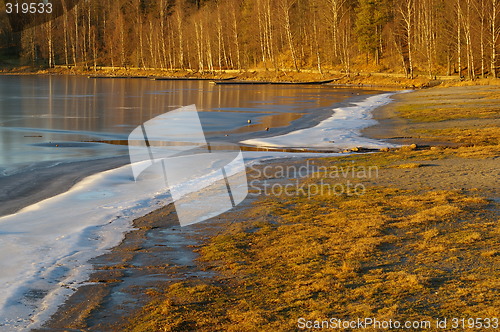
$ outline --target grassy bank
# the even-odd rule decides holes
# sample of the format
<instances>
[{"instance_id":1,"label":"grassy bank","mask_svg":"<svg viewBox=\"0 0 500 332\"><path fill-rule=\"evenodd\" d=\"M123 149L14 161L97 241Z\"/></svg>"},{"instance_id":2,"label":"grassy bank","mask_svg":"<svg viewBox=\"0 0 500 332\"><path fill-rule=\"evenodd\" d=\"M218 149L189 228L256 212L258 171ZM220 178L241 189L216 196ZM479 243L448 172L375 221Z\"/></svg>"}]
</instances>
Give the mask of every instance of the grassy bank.
<instances>
[{"instance_id":1,"label":"grassy bank","mask_svg":"<svg viewBox=\"0 0 500 332\"><path fill-rule=\"evenodd\" d=\"M395 95L396 102L383 107L376 116L381 125L368 128L365 134L378 139L387 139L406 144L417 143L423 143L437 146L444 145L453 145L467 147L453 152L461 157L470 156L491 156L497 154L500 140L500 114L498 106L500 101L500 93L496 86L458 86L456 87L436 88ZM452 153L445 150L445 154Z\"/></svg>"},{"instance_id":2,"label":"grassy bank","mask_svg":"<svg viewBox=\"0 0 500 332\"><path fill-rule=\"evenodd\" d=\"M498 289L500 282L500 227L498 223L498 201L494 201L500 143L498 96L497 88L484 88L476 90L433 89L404 95L383 112L386 120L398 119L399 130L411 136L458 143L455 147L434 146L424 149L408 147L380 153L313 160L323 171L298 180L308 188L336 185L347 181L364 184L365 192L360 195L302 192L292 195L262 197L241 218L244 222L234 223L199 249L201 267L217 272L217 277L166 284L161 288L149 291L151 302L132 318L125 329L131 331L180 331L189 330L212 331L287 331L296 329L299 316L311 321L331 318L350 319L373 317L379 320L414 320L435 322L435 318L491 318L500 316ZM368 166L378 168L377 176L368 179L352 176L348 178L331 176L332 172L351 167L361 171Z\"/></svg>"},{"instance_id":3,"label":"grassy bank","mask_svg":"<svg viewBox=\"0 0 500 332\"><path fill-rule=\"evenodd\" d=\"M305 317L309 320L321 320L333 317L344 319L363 317L399 320L433 320L438 317L498 317L500 304L495 290L499 285L498 271L492 263L498 260L498 237L500 230L493 217L477 212L490 204L486 200L449 191L440 191L424 194L385 188L371 188L363 198L348 199L318 196L312 201L302 198L286 201L268 201L260 203L260 208L267 211L267 217L245 225L240 225L213 239L201 252L204 261L217 267L221 277L210 281L175 283L163 291L151 293L153 300L132 322L130 330L135 331L171 330L288 331L297 326L298 317Z\"/></svg>"}]
</instances>

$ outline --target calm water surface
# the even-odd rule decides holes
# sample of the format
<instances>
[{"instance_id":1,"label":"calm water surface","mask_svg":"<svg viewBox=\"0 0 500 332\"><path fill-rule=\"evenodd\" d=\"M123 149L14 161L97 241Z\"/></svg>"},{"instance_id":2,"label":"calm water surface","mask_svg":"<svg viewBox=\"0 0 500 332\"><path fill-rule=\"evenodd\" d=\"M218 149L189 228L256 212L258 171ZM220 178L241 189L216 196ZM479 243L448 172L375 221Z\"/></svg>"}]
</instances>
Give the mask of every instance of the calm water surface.
<instances>
[{"instance_id":1,"label":"calm water surface","mask_svg":"<svg viewBox=\"0 0 500 332\"><path fill-rule=\"evenodd\" d=\"M248 138L281 133L297 126L300 122L332 109L332 105L356 94L373 94L373 91L334 88L329 86L231 85L215 86L206 81L157 81L146 79L91 79L84 77L60 76L0 76L0 171L6 174L22 167L42 162L96 158L127 154L127 149L123 146L89 142L127 139L128 135L135 127L156 116L183 106L195 104L200 112L200 116L207 138L229 140L235 142ZM266 127L271 128L269 132L264 131Z\"/></svg>"}]
</instances>

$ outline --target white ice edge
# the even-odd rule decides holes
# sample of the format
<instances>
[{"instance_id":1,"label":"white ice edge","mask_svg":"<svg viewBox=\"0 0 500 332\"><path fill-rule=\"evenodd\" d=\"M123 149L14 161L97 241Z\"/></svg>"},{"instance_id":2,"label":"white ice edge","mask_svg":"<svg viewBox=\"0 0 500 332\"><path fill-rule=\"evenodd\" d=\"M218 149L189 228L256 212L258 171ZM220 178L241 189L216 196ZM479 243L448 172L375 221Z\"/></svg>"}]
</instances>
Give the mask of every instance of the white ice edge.
<instances>
[{"instance_id":1,"label":"white ice edge","mask_svg":"<svg viewBox=\"0 0 500 332\"><path fill-rule=\"evenodd\" d=\"M265 138L250 139L242 141L241 143L260 147L280 148L311 148L335 150L339 151L356 147L372 149L378 149L386 147L397 147L398 145L361 136L361 130L367 127L377 124L377 121L373 119L372 111L377 108L392 102L391 96L397 93L409 92L410 90L406 91L385 93L372 96L360 101L354 102L352 106L341 107L333 109L333 113L331 117L322 121L314 127L298 130L282 135Z\"/></svg>"},{"instance_id":2,"label":"white ice edge","mask_svg":"<svg viewBox=\"0 0 500 332\"><path fill-rule=\"evenodd\" d=\"M0 330L25 331L41 326L74 291L85 283L92 270L89 260L102 254L119 244L127 231L131 230L133 220L170 203L171 199L163 180L159 180L158 173L147 171L140 181L134 182L131 164L87 177L66 192L25 208L18 213L0 218L0 282L3 288L0 294ZM337 141L336 147L367 146L363 143L382 144L359 136L360 129L372 124L371 110L389 102L392 93L370 97L354 106L336 109L335 114L315 127L280 136L258 140L247 140L246 144L293 147L297 146L332 147L331 143L324 142L332 137L344 137L333 132L339 122L350 128L343 140ZM253 152L245 151L244 156L246 167L267 161L283 158L308 158L340 155L329 153L293 153L266 151ZM203 183L207 185L214 181L213 174L209 173L193 182L184 184L187 188L176 188L189 193L189 185ZM355 121L363 121L362 125L354 125ZM43 292L42 296L37 297L37 292Z\"/></svg>"},{"instance_id":3,"label":"white ice edge","mask_svg":"<svg viewBox=\"0 0 500 332\"><path fill-rule=\"evenodd\" d=\"M27 207L15 214L0 217L0 281L2 288L0 295L0 330L17 331L25 331L39 327L54 314L58 307L79 287L85 284L92 270L89 260L106 252L120 243L126 232L131 230L133 220L170 203L172 201L162 179L153 171L145 173L138 182L134 182L131 164L96 174L82 180L66 192ZM244 158L246 167L271 159L324 156L333 154L305 153L256 152L244 152ZM210 173L184 184L185 188L176 188L182 192L189 193L190 186L204 184L208 185L214 181L214 174ZM227 176L233 175L240 167L228 165ZM37 298L40 293L44 295Z\"/></svg>"}]
</instances>

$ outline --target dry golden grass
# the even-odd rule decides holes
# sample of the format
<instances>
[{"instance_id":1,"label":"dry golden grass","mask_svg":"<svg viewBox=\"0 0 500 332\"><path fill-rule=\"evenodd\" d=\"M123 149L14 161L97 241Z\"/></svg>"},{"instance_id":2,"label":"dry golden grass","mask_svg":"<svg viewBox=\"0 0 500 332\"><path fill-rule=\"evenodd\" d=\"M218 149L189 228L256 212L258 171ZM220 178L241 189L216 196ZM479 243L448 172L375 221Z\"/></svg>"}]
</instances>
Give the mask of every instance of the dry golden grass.
<instances>
[{"instance_id":1,"label":"dry golden grass","mask_svg":"<svg viewBox=\"0 0 500 332\"><path fill-rule=\"evenodd\" d=\"M479 89L475 88L469 92L455 89L447 90L434 89L429 94L421 93L412 98L395 105L398 114L412 123L408 128L409 132L420 140L430 142L451 142L460 145L455 148L431 148L431 152L421 152L421 157L436 158L456 157L463 158L488 158L500 156L500 130L499 126L500 112L498 105L500 94L496 87L484 87Z\"/></svg>"},{"instance_id":2,"label":"dry golden grass","mask_svg":"<svg viewBox=\"0 0 500 332\"><path fill-rule=\"evenodd\" d=\"M453 87L472 86L496 86L500 85L500 79L486 78L488 79L477 79L473 81L469 80L453 80L445 81L439 86L443 88L449 87Z\"/></svg>"},{"instance_id":3,"label":"dry golden grass","mask_svg":"<svg viewBox=\"0 0 500 332\"><path fill-rule=\"evenodd\" d=\"M424 164L418 163L407 163L403 164L399 164L392 167L396 168L407 169L415 168L419 168L425 166Z\"/></svg>"},{"instance_id":4,"label":"dry golden grass","mask_svg":"<svg viewBox=\"0 0 500 332\"><path fill-rule=\"evenodd\" d=\"M489 105L481 105L481 102L475 101L475 103L469 105L463 104L459 107L453 104L443 105L439 107L432 106L436 104L406 104L398 107L397 109L401 116L416 122L435 122L459 119L496 119L500 118L500 109L496 105L492 105L490 100L484 100Z\"/></svg>"},{"instance_id":5,"label":"dry golden grass","mask_svg":"<svg viewBox=\"0 0 500 332\"><path fill-rule=\"evenodd\" d=\"M465 128L430 129L422 129L415 131L420 134L422 138L431 140L434 139L443 139L467 145L484 146L496 146L500 145L500 128L495 126L486 126L488 127L476 128L473 129Z\"/></svg>"},{"instance_id":6,"label":"dry golden grass","mask_svg":"<svg viewBox=\"0 0 500 332\"><path fill-rule=\"evenodd\" d=\"M129 331L179 331L183 330L220 331L287 331L295 329L299 316L313 319L375 316L396 319L421 319L441 317L462 316L467 313L480 317L500 314L500 301L495 291L500 279L498 249L498 228L492 212L488 212L492 203L478 197L471 197L455 191L438 191L422 194L410 191L374 187L363 196L355 197L320 195L311 200L299 197L266 199L257 203L258 208L266 211L262 218L253 222L234 225L200 249L201 261L219 274L213 279L175 283L163 291L154 294L152 302L137 315L129 327Z\"/></svg>"}]
</instances>

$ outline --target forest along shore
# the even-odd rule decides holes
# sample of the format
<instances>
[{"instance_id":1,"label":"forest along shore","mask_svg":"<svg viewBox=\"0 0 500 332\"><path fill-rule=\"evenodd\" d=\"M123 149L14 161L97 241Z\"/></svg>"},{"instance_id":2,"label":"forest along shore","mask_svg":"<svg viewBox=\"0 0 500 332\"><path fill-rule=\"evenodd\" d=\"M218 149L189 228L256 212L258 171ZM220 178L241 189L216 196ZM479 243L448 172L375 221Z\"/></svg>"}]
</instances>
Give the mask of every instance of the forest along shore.
<instances>
[{"instance_id":1,"label":"forest along shore","mask_svg":"<svg viewBox=\"0 0 500 332\"><path fill-rule=\"evenodd\" d=\"M11 64L42 64L51 68L55 65L79 66L88 68L126 66L141 68L186 68L202 72L264 68L276 70L291 69L298 72L312 69L324 72L335 70L351 73L362 72L400 73L408 77L450 75L471 79L499 76L499 36L500 4L498 0L468 0L460 3L450 0L424 2L355 0L344 1L318 0L313 3L301 3L296 0L216 0L168 2L164 0L150 0L147 4L125 1L116 6L115 2L104 3L98 0L89 0L49 22L29 29L28 21L10 30L5 16L0 31L0 66ZM22 33L14 32L23 26L27 22Z\"/></svg>"},{"instance_id":2,"label":"forest along shore","mask_svg":"<svg viewBox=\"0 0 500 332\"><path fill-rule=\"evenodd\" d=\"M496 86L436 88L398 95L395 102L377 110L375 116L381 123L364 132L372 137L402 142L420 139L429 143L427 147L408 146L379 153L275 163L273 167L296 166L314 162L320 171L299 179L283 178L267 178L253 168L249 170L249 178L285 184L298 181L310 190L305 194L252 196L239 208L192 227L180 229L168 221L174 219L172 205L135 220L136 230L127 234L125 240L109 254L94 260L96 271L91 278L92 283L79 289L47 324L46 328L117 329L126 331L189 330L212 331L214 326L221 328L290 330L296 327L298 318L319 319L334 315L339 318L363 315L404 321L410 319L432 320L438 317L457 317L466 312L479 317L499 317L500 302L494 289L500 286L500 265L498 213L498 160L500 156L499 103L500 95ZM344 185L349 181L365 188L361 195L338 195L334 192L311 192L318 185ZM359 170L376 167L378 171L362 178L357 172L347 172L345 176L334 176L347 167Z\"/></svg>"}]
</instances>

